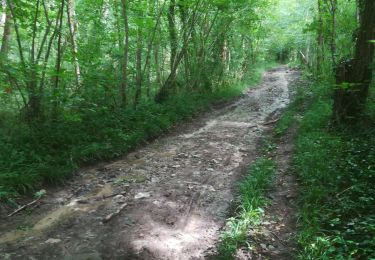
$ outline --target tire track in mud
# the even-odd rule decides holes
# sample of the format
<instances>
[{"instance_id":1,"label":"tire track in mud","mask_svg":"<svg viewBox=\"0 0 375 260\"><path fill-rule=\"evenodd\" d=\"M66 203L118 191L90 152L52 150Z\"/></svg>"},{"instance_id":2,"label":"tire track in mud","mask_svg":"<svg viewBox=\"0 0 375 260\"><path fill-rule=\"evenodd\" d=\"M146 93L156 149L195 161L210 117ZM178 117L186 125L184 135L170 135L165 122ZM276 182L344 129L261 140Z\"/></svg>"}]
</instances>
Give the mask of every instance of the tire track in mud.
<instances>
[{"instance_id":1,"label":"tire track in mud","mask_svg":"<svg viewBox=\"0 0 375 260\"><path fill-rule=\"evenodd\" d=\"M39 209L27 216L21 214L0 224L0 259L9 259L94 259L203 259L214 249L219 233L234 197L234 186L249 163L256 158L256 144L266 128L263 124L269 115L277 113L290 102L288 85L298 74L283 66L266 72L262 81L257 88L246 91L240 99L233 104L212 111L183 126L179 132L163 137L115 162L83 170L65 187L49 191ZM126 202L126 207L104 224L102 220L112 213L118 211ZM30 229L14 230L21 225L29 225Z\"/></svg>"}]
</instances>

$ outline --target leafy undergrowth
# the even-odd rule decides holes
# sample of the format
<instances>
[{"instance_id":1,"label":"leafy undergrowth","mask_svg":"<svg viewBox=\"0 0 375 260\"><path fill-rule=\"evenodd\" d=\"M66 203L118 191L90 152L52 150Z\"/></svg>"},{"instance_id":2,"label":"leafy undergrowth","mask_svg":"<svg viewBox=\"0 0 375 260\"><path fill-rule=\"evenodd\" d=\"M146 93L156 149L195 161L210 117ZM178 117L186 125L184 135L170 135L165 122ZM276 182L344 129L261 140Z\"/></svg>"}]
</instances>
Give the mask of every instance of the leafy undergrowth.
<instances>
[{"instance_id":1,"label":"leafy undergrowth","mask_svg":"<svg viewBox=\"0 0 375 260\"><path fill-rule=\"evenodd\" d=\"M326 93L319 87L314 92L316 94L301 123L296 146L295 163L301 184L299 222L300 229L298 238L300 247L299 259L375 259L375 253L375 129L375 106L369 107L367 118L361 124L345 130L333 130L329 126L332 113L331 109L332 103L329 95L320 93Z\"/></svg>"},{"instance_id":2,"label":"leafy undergrowth","mask_svg":"<svg viewBox=\"0 0 375 260\"><path fill-rule=\"evenodd\" d=\"M217 91L213 93L189 93L174 97L162 104L157 104L153 102L143 102L137 108L117 109L82 101L77 107L63 112L61 116L54 120L32 125L24 123L17 119L0 119L0 201L5 200L26 192L35 191L44 183L58 183L70 176L80 166L100 160L105 160L117 157L124 154L146 140L157 136L177 123L188 118L212 105L230 100L239 95L245 87L253 86L258 83L264 70L275 64L269 64L253 69L243 84L230 84L223 86Z\"/></svg>"},{"instance_id":3,"label":"leafy undergrowth","mask_svg":"<svg viewBox=\"0 0 375 260\"><path fill-rule=\"evenodd\" d=\"M264 213L263 208L270 202L265 196L266 191L269 189L272 183L272 176L274 175L276 167L274 162L270 159L266 158L260 158L249 168L249 175L239 184L239 207L235 217L229 218L223 233L222 232L221 241L219 247L219 259L233 259L233 255L237 249L246 244L247 238L247 233L250 226L256 226L260 224Z\"/></svg>"}]
</instances>

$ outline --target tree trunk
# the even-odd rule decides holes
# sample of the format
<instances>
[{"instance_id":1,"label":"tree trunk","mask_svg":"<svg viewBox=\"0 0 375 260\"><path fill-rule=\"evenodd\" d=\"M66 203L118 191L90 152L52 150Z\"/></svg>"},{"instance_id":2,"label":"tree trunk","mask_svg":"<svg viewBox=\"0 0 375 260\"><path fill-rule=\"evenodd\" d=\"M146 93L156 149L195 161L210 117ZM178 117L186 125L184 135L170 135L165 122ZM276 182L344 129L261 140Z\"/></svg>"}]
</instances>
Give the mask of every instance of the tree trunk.
<instances>
[{"instance_id":1,"label":"tree trunk","mask_svg":"<svg viewBox=\"0 0 375 260\"><path fill-rule=\"evenodd\" d=\"M375 0L363 0L364 7L361 13L361 19L358 38L356 43L354 59L340 64L336 70L336 83L338 87L335 92L334 98L333 115L333 120L335 124L348 123L357 121L364 109L367 100L370 84L372 80L372 72L371 65L373 61L375 44L369 41L375 39Z\"/></svg>"},{"instance_id":2,"label":"tree trunk","mask_svg":"<svg viewBox=\"0 0 375 260\"><path fill-rule=\"evenodd\" d=\"M0 27L3 27L6 19L6 13L7 7L6 0L2 0L1 3L0 21Z\"/></svg>"},{"instance_id":3,"label":"tree trunk","mask_svg":"<svg viewBox=\"0 0 375 260\"><path fill-rule=\"evenodd\" d=\"M170 37L170 48L171 52L170 59L170 63L171 71L172 71L174 67L174 63L176 62L177 48L177 35L175 19L175 11L176 1L174 0L170 0L170 2L168 14L168 29Z\"/></svg>"},{"instance_id":4,"label":"tree trunk","mask_svg":"<svg viewBox=\"0 0 375 260\"><path fill-rule=\"evenodd\" d=\"M323 71L322 70L321 66L324 60L324 42L323 25L324 27L323 20L323 15L322 4L321 0L318 0L318 24L317 43L317 52L316 69L318 74L319 74Z\"/></svg>"},{"instance_id":5,"label":"tree trunk","mask_svg":"<svg viewBox=\"0 0 375 260\"><path fill-rule=\"evenodd\" d=\"M333 66L336 66L336 22L337 4L337 0L330 0L331 8L330 13L331 11L331 41L330 45L331 51L331 55Z\"/></svg>"},{"instance_id":6,"label":"tree trunk","mask_svg":"<svg viewBox=\"0 0 375 260\"><path fill-rule=\"evenodd\" d=\"M150 78L151 74L151 67L149 64L147 67L147 73L145 74L146 80L145 79L146 83L146 93L148 98L152 97L151 96L151 82Z\"/></svg>"},{"instance_id":7,"label":"tree trunk","mask_svg":"<svg viewBox=\"0 0 375 260\"><path fill-rule=\"evenodd\" d=\"M155 67L156 77L157 84L161 85L162 83L161 77L161 73L159 61L159 43L156 43L154 46L154 63Z\"/></svg>"},{"instance_id":8,"label":"tree trunk","mask_svg":"<svg viewBox=\"0 0 375 260\"><path fill-rule=\"evenodd\" d=\"M178 54L177 54L169 75L155 97L155 101L158 103L164 102L169 96L172 88L173 90L174 88L175 82L177 75L177 70L181 61L186 53L188 48L189 41L195 26L196 22L198 18L198 9L200 2L200 0L198 0L195 5L195 6L190 23L189 29L185 39L183 39L183 44Z\"/></svg>"},{"instance_id":9,"label":"tree trunk","mask_svg":"<svg viewBox=\"0 0 375 260\"><path fill-rule=\"evenodd\" d=\"M75 9L74 0L68 0L67 3L67 14L68 22L72 52L74 66L75 72L76 88L79 89L81 84L81 71L79 61L77 55L78 57L78 50L76 38L77 27L77 23L75 19Z\"/></svg>"},{"instance_id":10,"label":"tree trunk","mask_svg":"<svg viewBox=\"0 0 375 260\"><path fill-rule=\"evenodd\" d=\"M58 37L57 48L56 68L56 74L55 78L54 87L55 91L57 91L59 84L60 77L59 75L61 67L62 55L62 31L63 25L62 27L64 12L65 4L65 0L61 0L61 11L59 21Z\"/></svg>"},{"instance_id":11,"label":"tree trunk","mask_svg":"<svg viewBox=\"0 0 375 260\"><path fill-rule=\"evenodd\" d=\"M160 11L158 15L157 14L156 22L152 30L152 31L149 41L148 39L148 44L145 61L141 76L142 78L145 77L146 71L148 69L150 62L152 51L153 43L154 43L161 19L163 13L165 1ZM142 44L142 39L139 39L141 42ZM142 46L143 48L143 43ZM142 29L141 27L140 29ZM141 32L142 34L142 31Z\"/></svg>"},{"instance_id":12,"label":"tree trunk","mask_svg":"<svg viewBox=\"0 0 375 260\"><path fill-rule=\"evenodd\" d=\"M127 95L126 90L127 92L128 78L128 68L129 44L129 33L128 12L128 4L127 0L121 0L122 4L122 14L124 22L124 31L125 29L124 44L123 56L122 67L122 81L120 85L120 105L124 107L126 106L127 102Z\"/></svg>"},{"instance_id":13,"label":"tree trunk","mask_svg":"<svg viewBox=\"0 0 375 260\"><path fill-rule=\"evenodd\" d=\"M0 54L0 58L1 60L5 60L7 59L10 45L11 35L11 28L12 24L11 19L11 15L10 11L6 6L5 0L4 2L3 0L4 16L4 26L3 35L1 45Z\"/></svg>"},{"instance_id":14,"label":"tree trunk","mask_svg":"<svg viewBox=\"0 0 375 260\"><path fill-rule=\"evenodd\" d=\"M139 103L141 97L142 91L142 50L143 46L142 37L142 30L141 26L138 26L137 36L137 40L136 59L136 91L134 101L134 106L136 107Z\"/></svg>"},{"instance_id":15,"label":"tree trunk","mask_svg":"<svg viewBox=\"0 0 375 260\"><path fill-rule=\"evenodd\" d=\"M37 26L40 8L40 0L37 0L33 23L32 40L30 58L31 62L30 66L30 77L28 83L27 83L29 95L29 116L28 114L29 119L35 119L40 117L41 113L41 96L38 90L37 86L38 82L37 83L38 76L36 60L36 38L38 26Z\"/></svg>"},{"instance_id":16,"label":"tree trunk","mask_svg":"<svg viewBox=\"0 0 375 260\"><path fill-rule=\"evenodd\" d=\"M178 3L178 5L180 13L180 18L182 25L183 39L185 39L188 32L188 21L187 16L188 18L188 12L185 1L183 0L179 0ZM190 56L186 55L184 57L184 68L186 85L189 86L190 86L190 76L191 72L190 71L189 57Z\"/></svg>"}]
</instances>

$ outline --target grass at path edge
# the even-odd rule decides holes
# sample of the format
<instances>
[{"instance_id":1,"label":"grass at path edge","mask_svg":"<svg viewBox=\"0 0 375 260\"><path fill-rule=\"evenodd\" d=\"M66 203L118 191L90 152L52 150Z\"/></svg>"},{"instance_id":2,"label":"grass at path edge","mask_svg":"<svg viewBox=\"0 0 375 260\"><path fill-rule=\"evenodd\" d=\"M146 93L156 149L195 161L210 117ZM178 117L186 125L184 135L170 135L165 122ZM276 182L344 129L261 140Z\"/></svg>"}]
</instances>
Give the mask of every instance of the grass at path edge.
<instances>
[{"instance_id":1,"label":"grass at path edge","mask_svg":"<svg viewBox=\"0 0 375 260\"><path fill-rule=\"evenodd\" d=\"M248 232L250 226L256 226L260 225L264 214L264 207L268 205L269 199L266 198L265 194L272 184L273 177L276 170L276 165L272 160L265 157L259 159L249 168L247 177L241 181L238 188L239 192L238 203L239 205L236 213L234 217L228 219L224 230L221 235L221 239L218 250L219 254L218 258L224 260L234 259L232 258L237 249L242 246L246 245Z\"/></svg>"}]
</instances>

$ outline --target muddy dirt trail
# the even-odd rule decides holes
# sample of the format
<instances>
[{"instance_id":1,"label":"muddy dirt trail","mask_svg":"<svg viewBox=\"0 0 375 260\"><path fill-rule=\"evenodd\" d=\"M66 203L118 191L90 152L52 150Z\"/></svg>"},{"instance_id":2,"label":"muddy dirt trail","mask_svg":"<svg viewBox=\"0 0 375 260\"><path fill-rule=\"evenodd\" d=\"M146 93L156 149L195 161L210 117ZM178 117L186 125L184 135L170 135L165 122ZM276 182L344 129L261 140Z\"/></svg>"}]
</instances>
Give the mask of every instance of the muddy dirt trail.
<instances>
[{"instance_id":1,"label":"muddy dirt trail","mask_svg":"<svg viewBox=\"0 0 375 260\"><path fill-rule=\"evenodd\" d=\"M68 184L61 188L48 190L47 194L36 208L31 211L24 211L10 218L3 218L6 212L2 212L0 227L0 259L172 259L203 259L212 253L234 197L235 185L247 167L256 157L256 143L269 126L263 124L272 115L276 115L290 102L289 83L298 77L298 73L283 66L266 72L262 81L257 88L246 91L240 99L229 105L211 111L180 127L178 131L161 138L115 162L80 171Z\"/></svg>"}]
</instances>

